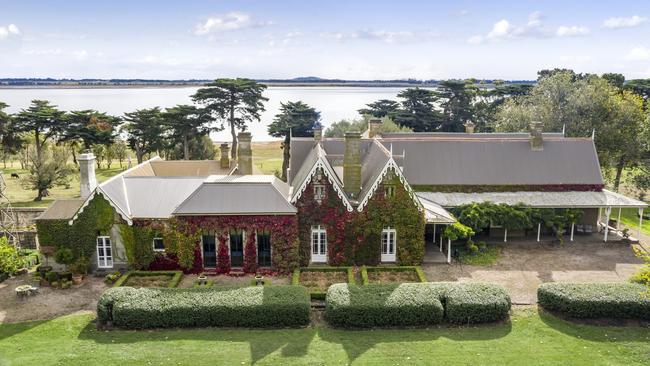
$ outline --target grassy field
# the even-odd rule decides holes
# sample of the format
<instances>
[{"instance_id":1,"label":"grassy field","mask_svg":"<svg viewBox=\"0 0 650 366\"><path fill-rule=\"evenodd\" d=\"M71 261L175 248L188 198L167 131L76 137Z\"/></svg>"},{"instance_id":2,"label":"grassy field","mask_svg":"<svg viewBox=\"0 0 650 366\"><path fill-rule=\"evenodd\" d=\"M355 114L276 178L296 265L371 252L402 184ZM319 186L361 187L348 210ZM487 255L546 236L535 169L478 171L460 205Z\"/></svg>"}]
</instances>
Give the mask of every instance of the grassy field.
<instances>
[{"instance_id":1,"label":"grassy field","mask_svg":"<svg viewBox=\"0 0 650 366\"><path fill-rule=\"evenodd\" d=\"M74 198L79 197L79 181L77 176L73 176L68 187L55 187L50 190L50 196L43 199L43 201L37 202L33 201L37 194L36 190L27 190L22 187L20 179L11 178L11 173L17 173L20 177L24 177L28 175L27 170L20 169L19 163L15 161L7 163L7 168L2 169L2 174L7 184L7 194L12 203L16 207L48 207L55 199ZM281 170L282 162L282 151L280 146L280 142L260 142L252 144L253 156L253 161L257 169L264 174L273 174ZM117 174L124 170L127 167L120 168L118 163L113 163L111 169L100 169L96 170L97 179L100 183Z\"/></svg>"},{"instance_id":2,"label":"grassy field","mask_svg":"<svg viewBox=\"0 0 650 366\"><path fill-rule=\"evenodd\" d=\"M638 210L635 208L622 209L621 222L625 225L631 229L631 235L636 237L636 232L638 229L639 219L638 214ZM642 232L646 234L646 235L650 235L650 219L644 218L642 225ZM617 218L618 213L618 209L613 209L611 214L613 218ZM644 216L646 216L646 212L650 211L650 207L644 211Z\"/></svg>"},{"instance_id":3,"label":"grassy field","mask_svg":"<svg viewBox=\"0 0 650 366\"><path fill-rule=\"evenodd\" d=\"M368 365L429 365L433 364L470 365L646 365L650 355L650 332L648 328L632 327L601 327L572 324L532 309L516 311L509 322L497 325L474 327L446 327L422 329L355 331L337 330L324 327L274 330L208 329L147 331L97 331L91 315L74 315L47 321L0 325L0 365L7 365L216 365Z\"/></svg>"}]
</instances>

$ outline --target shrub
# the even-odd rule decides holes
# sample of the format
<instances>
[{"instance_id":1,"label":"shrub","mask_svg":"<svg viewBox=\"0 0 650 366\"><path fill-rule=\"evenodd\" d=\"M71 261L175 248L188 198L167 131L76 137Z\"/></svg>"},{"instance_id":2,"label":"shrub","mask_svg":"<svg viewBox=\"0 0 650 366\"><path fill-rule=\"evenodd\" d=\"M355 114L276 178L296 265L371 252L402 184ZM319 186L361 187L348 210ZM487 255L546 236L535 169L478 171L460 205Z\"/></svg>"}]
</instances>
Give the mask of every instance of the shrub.
<instances>
[{"instance_id":1,"label":"shrub","mask_svg":"<svg viewBox=\"0 0 650 366\"><path fill-rule=\"evenodd\" d=\"M107 284L113 284L123 275L118 271L111 273L106 275L105 278L104 282Z\"/></svg>"},{"instance_id":2,"label":"shrub","mask_svg":"<svg viewBox=\"0 0 650 366\"><path fill-rule=\"evenodd\" d=\"M381 285L372 284L360 287L342 284L331 285L327 295L326 318L332 325L348 327L398 326L411 325L427 325L439 323L443 318L450 323L470 324L496 321L507 317L511 304L509 296L503 287L491 284L475 283L413 283Z\"/></svg>"},{"instance_id":3,"label":"shrub","mask_svg":"<svg viewBox=\"0 0 650 366\"><path fill-rule=\"evenodd\" d=\"M72 264L74 260L74 256L72 250L67 248L59 248L55 253L55 260L57 263L65 265L67 269L68 265Z\"/></svg>"},{"instance_id":4,"label":"shrub","mask_svg":"<svg viewBox=\"0 0 650 366\"><path fill-rule=\"evenodd\" d=\"M15 247L9 243L6 237L0 237L0 271L8 274L9 275L15 274L19 270L22 268L24 263Z\"/></svg>"},{"instance_id":5,"label":"shrub","mask_svg":"<svg viewBox=\"0 0 650 366\"><path fill-rule=\"evenodd\" d=\"M445 285L444 298L446 320L451 323L464 324L469 324L491 322L503 319L507 316L511 306L510 298L505 289L499 285L480 283L450 283Z\"/></svg>"},{"instance_id":6,"label":"shrub","mask_svg":"<svg viewBox=\"0 0 650 366\"><path fill-rule=\"evenodd\" d=\"M538 301L541 306L548 310L559 312L575 318L629 318L650 320L650 299L646 294L647 288L642 285L630 283L544 283L538 287Z\"/></svg>"},{"instance_id":7,"label":"shrub","mask_svg":"<svg viewBox=\"0 0 650 366\"><path fill-rule=\"evenodd\" d=\"M77 274L85 275L89 273L90 269L90 261L87 257L83 256L82 256L78 258L77 259L69 268L72 273Z\"/></svg>"},{"instance_id":8,"label":"shrub","mask_svg":"<svg viewBox=\"0 0 650 366\"><path fill-rule=\"evenodd\" d=\"M48 283L52 284L58 280L59 278L59 274L53 271L50 271L46 273L45 278L46 279Z\"/></svg>"},{"instance_id":9,"label":"shrub","mask_svg":"<svg viewBox=\"0 0 650 366\"><path fill-rule=\"evenodd\" d=\"M344 284L335 284L330 287L327 293L326 316L327 321L336 326L350 327L404 326L437 324L442 320L444 312L443 306L434 288L428 284L418 283L406 283L408 284L372 285L360 286Z\"/></svg>"},{"instance_id":10,"label":"shrub","mask_svg":"<svg viewBox=\"0 0 650 366\"><path fill-rule=\"evenodd\" d=\"M118 327L138 329L151 328L216 326L237 327L291 327L308 325L310 318L310 303L308 291L303 286L257 286L241 288L175 289L156 289L144 288L138 289L126 287L108 289L99 299L97 310L99 324L105 324L109 322Z\"/></svg>"}]
</instances>

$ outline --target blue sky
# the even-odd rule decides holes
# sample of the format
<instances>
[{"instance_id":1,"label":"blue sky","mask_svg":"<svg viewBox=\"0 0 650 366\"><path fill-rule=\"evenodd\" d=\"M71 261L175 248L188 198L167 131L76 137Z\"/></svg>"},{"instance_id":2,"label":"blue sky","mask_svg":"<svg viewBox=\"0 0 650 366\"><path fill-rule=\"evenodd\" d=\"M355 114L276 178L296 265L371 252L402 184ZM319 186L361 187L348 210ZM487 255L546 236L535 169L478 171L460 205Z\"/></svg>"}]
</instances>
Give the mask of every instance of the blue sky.
<instances>
[{"instance_id":1,"label":"blue sky","mask_svg":"<svg viewBox=\"0 0 650 366\"><path fill-rule=\"evenodd\" d=\"M566 67L581 72L621 72L628 78L650 78L650 2L646 1L498 1L272 1L256 0L206 1L0 1L0 77L208 78L237 76L259 78L287 78L300 76L357 79L418 78L422 79L467 78L534 79L539 68Z\"/></svg>"}]
</instances>

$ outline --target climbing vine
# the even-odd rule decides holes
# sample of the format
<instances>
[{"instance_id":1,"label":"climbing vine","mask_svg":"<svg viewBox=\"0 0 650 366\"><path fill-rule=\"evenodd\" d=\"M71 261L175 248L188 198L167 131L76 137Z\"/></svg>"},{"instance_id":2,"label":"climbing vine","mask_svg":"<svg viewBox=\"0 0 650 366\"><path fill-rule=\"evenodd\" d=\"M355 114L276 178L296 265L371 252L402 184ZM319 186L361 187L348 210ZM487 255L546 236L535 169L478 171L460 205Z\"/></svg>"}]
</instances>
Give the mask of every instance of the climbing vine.
<instances>
[{"instance_id":1,"label":"climbing vine","mask_svg":"<svg viewBox=\"0 0 650 366\"><path fill-rule=\"evenodd\" d=\"M244 272L251 273L255 273L257 269L257 254L256 237L255 232L250 231L246 233L246 243L244 249L244 264L243 268Z\"/></svg>"}]
</instances>

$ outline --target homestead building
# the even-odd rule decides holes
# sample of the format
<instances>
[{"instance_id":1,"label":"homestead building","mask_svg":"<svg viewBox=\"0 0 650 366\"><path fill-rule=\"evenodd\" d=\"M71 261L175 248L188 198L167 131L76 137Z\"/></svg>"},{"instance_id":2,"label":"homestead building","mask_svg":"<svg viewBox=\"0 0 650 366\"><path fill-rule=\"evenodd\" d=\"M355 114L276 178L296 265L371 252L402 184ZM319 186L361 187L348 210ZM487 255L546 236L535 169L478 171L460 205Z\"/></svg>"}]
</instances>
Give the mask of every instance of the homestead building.
<instances>
[{"instance_id":1,"label":"homestead building","mask_svg":"<svg viewBox=\"0 0 650 366\"><path fill-rule=\"evenodd\" d=\"M569 208L583 210L580 219L571 225L569 236L601 232L605 241L619 228L609 226L610 220L624 208L638 208L641 218L645 203L605 189L593 138L570 138L558 133L541 133L541 125L533 125L531 133L474 133L470 123L465 133L379 133L380 121L371 120L367 132L347 132L344 138L324 138L320 125L315 128L313 138L291 138L287 183L274 176L254 174L250 133L240 133L237 160L231 162L227 144L221 144L221 159L206 161L167 161L155 157L97 185L94 176L94 158L91 153L80 155L81 199L56 201L36 220L41 246L71 246L77 254L90 257L94 268L105 270L127 267L158 269L182 268L187 271L208 271L227 272L234 269L252 272L262 268L284 272L296 267L316 264L349 265L392 263L407 265L451 260L451 241L442 238L443 228L457 221L448 209L474 202L521 204L536 208ZM505 241L514 236L529 236L532 246L548 230L540 224L531 230L516 232L493 226L488 233Z\"/></svg>"}]
</instances>

